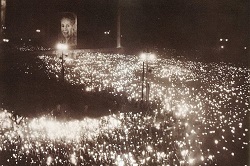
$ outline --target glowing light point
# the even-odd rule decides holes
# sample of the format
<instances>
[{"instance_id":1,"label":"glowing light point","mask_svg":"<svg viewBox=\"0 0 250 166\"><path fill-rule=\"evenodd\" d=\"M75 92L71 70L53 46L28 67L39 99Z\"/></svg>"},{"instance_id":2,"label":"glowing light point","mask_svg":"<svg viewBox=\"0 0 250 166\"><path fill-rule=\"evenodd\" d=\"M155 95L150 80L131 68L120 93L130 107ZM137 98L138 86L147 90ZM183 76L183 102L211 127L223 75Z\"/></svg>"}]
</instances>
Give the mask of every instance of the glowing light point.
<instances>
[{"instance_id":1,"label":"glowing light point","mask_svg":"<svg viewBox=\"0 0 250 166\"><path fill-rule=\"evenodd\" d=\"M77 165L77 163L75 154L72 154L70 160L70 161L73 165Z\"/></svg>"},{"instance_id":2,"label":"glowing light point","mask_svg":"<svg viewBox=\"0 0 250 166\"><path fill-rule=\"evenodd\" d=\"M195 159L190 158L188 161L190 164L193 164Z\"/></svg>"},{"instance_id":3,"label":"glowing light point","mask_svg":"<svg viewBox=\"0 0 250 166\"><path fill-rule=\"evenodd\" d=\"M51 165L52 161L52 157L50 155L47 159L47 160L46 164L49 165Z\"/></svg>"},{"instance_id":4,"label":"glowing light point","mask_svg":"<svg viewBox=\"0 0 250 166\"><path fill-rule=\"evenodd\" d=\"M3 42L9 42L9 39L3 39Z\"/></svg>"},{"instance_id":5,"label":"glowing light point","mask_svg":"<svg viewBox=\"0 0 250 166\"><path fill-rule=\"evenodd\" d=\"M216 143L214 144L218 144L218 140L213 141Z\"/></svg>"},{"instance_id":6,"label":"glowing light point","mask_svg":"<svg viewBox=\"0 0 250 166\"><path fill-rule=\"evenodd\" d=\"M68 45L60 43L57 44L57 49L62 50L67 50L68 49Z\"/></svg>"},{"instance_id":7,"label":"glowing light point","mask_svg":"<svg viewBox=\"0 0 250 166\"><path fill-rule=\"evenodd\" d=\"M181 154L184 158L188 153L188 150L182 150L181 153Z\"/></svg>"},{"instance_id":8,"label":"glowing light point","mask_svg":"<svg viewBox=\"0 0 250 166\"><path fill-rule=\"evenodd\" d=\"M153 150L154 149L150 146L147 146L147 150L148 152L152 152Z\"/></svg>"},{"instance_id":9,"label":"glowing light point","mask_svg":"<svg viewBox=\"0 0 250 166\"><path fill-rule=\"evenodd\" d=\"M212 160L214 158L212 157L214 156L210 155L209 154L208 159Z\"/></svg>"}]
</instances>

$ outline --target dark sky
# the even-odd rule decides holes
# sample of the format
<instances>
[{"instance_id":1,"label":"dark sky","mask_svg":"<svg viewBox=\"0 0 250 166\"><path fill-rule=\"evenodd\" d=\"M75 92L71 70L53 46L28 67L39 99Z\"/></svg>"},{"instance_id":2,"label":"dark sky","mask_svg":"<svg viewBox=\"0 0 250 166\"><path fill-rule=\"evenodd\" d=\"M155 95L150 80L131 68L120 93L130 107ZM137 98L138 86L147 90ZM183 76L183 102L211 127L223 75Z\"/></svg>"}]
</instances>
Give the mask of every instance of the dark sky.
<instances>
[{"instance_id":1,"label":"dark sky","mask_svg":"<svg viewBox=\"0 0 250 166\"><path fill-rule=\"evenodd\" d=\"M129 46L136 45L155 45L171 47L186 47L193 48L197 46L209 46L214 45L219 38L228 38L237 43L246 43L249 24L249 4L248 0L121 0L121 17L122 45ZM35 30L41 28L41 34L47 39L54 42L59 28L58 13L68 11L76 13L78 18L78 42L81 46L86 48L97 47L101 47L108 43L115 46L116 34L116 24L118 0L7 0L6 24L8 29L8 35L23 38L36 35ZM103 35L106 30L111 30L110 36Z\"/></svg>"}]
</instances>

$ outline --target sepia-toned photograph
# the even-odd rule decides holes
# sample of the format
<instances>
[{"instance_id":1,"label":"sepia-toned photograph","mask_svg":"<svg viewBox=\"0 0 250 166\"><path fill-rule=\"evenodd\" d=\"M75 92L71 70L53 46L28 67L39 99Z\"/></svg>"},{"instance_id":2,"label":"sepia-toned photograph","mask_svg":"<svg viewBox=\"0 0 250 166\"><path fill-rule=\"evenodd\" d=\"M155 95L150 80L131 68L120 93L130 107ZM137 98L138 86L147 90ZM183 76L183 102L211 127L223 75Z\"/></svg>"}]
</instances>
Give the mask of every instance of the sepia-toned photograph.
<instances>
[{"instance_id":1,"label":"sepia-toned photograph","mask_svg":"<svg viewBox=\"0 0 250 166\"><path fill-rule=\"evenodd\" d=\"M0 46L0 166L250 166L249 134L250 124L250 54L249 35L250 25L249 12L250 0L245 0L0 0L1 7Z\"/></svg>"}]
</instances>

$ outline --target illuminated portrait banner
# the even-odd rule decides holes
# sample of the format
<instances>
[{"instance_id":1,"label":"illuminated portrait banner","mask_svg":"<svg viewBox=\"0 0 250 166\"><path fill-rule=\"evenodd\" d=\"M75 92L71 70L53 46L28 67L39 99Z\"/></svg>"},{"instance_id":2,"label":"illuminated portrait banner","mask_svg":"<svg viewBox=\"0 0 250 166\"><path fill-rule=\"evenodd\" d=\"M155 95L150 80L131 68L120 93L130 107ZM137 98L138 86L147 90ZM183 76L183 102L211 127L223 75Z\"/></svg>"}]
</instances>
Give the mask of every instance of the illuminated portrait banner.
<instances>
[{"instance_id":1,"label":"illuminated portrait banner","mask_svg":"<svg viewBox=\"0 0 250 166\"><path fill-rule=\"evenodd\" d=\"M60 13L60 25L59 42L65 44L66 44L71 48L75 48L77 44L77 17L74 13L70 12L62 12L64 13Z\"/></svg>"}]
</instances>

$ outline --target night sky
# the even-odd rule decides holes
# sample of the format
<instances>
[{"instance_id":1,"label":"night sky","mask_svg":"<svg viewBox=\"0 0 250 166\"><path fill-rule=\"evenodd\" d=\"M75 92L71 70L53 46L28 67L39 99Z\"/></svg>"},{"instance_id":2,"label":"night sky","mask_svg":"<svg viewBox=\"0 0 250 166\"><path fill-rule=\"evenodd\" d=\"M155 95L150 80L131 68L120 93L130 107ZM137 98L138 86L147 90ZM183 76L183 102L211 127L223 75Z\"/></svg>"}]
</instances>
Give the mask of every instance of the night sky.
<instances>
[{"instance_id":1,"label":"night sky","mask_svg":"<svg viewBox=\"0 0 250 166\"><path fill-rule=\"evenodd\" d=\"M188 48L207 47L215 45L220 38L227 38L234 43L240 45L246 45L248 37L249 26L249 4L248 0L157 0L121 0L121 24L122 46L154 46L174 48ZM76 13L78 18L78 41L79 47L86 48L93 48L109 46L116 46L116 16L118 4L118 0L7 0L6 22L7 30L7 35L11 38L28 38L37 37L36 29L42 29L40 34L44 40L43 41L51 44L56 41L60 25L58 21L58 13L67 11ZM104 35L104 32L110 30L110 35Z\"/></svg>"}]
</instances>

